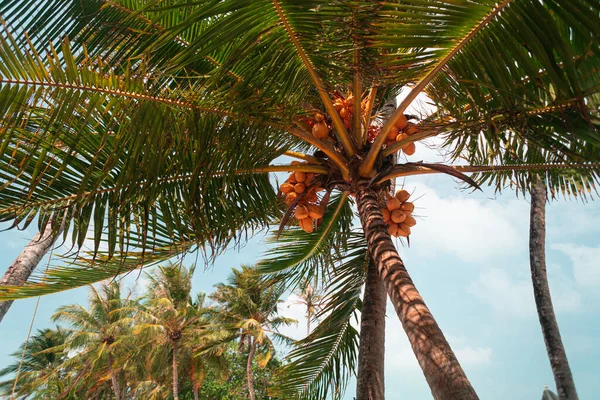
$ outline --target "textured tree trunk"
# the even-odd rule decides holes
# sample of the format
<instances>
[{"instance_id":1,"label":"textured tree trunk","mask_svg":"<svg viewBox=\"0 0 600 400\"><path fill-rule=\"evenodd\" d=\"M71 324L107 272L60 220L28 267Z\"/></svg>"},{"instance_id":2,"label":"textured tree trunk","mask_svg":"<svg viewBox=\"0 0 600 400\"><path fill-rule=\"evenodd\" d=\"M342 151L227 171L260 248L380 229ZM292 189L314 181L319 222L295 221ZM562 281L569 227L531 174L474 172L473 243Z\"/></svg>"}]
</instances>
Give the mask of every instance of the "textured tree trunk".
<instances>
[{"instance_id":1,"label":"textured tree trunk","mask_svg":"<svg viewBox=\"0 0 600 400\"><path fill-rule=\"evenodd\" d=\"M250 349L247 361L247 366L246 370L247 376L247 383L249 394L250 400L255 400L255 393L253 384L252 367L252 361L255 353L256 347L256 342L251 338L251 344Z\"/></svg>"},{"instance_id":2,"label":"textured tree trunk","mask_svg":"<svg viewBox=\"0 0 600 400\"><path fill-rule=\"evenodd\" d=\"M173 354L172 359L173 381L173 396L174 400L178 400L179 399L178 394L179 394L178 371L178 342L175 340L172 345Z\"/></svg>"},{"instance_id":3,"label":"textured tree trunk","mask_svg":"<svg viewBox=\"0 0 600 400\"><path fill-rule=\"evenodd\" d=\"M577 393L565 350L562 341L554 311L547 276L545 253L545 219L546 187L541 179L536 179L531 191L530 232L530 262L535 301L545 343L556 385L559 399L564 400L573 400L578 399Z\"/></svg>"},{"instance_id":4,"label":"textured tree trunk","mask_svg":"<svg viewBox=\"0 0 600 400\"><path fill-rule=\"evenodd\" d=\"M107 352L107 359L108 367L112 385L112 388L115 395L115 400L120 400L121 398L121 394L120 392L118 380L115 372L113 368L112 357L112 356L109 349Z\"/></svg>"},{"instance_id":5,"label":"textured tree trunk","mask_svg":"<svg viewBox=\"0 0 600 400\"><path fill-rule=\"evenodd\" d=\"M384 282L387 292L406 333L435 400L472 400L478 397L443 334L413 283L392 241L380 211L376 191L363 187L357 194L357 202L359 214L368 244L369 251L378 270L379 275Z\"/></svg>"},{"instance_id":6,"label":"textured tree trunk","mask_svg":"<svg viewBox=\"0 0 600 400\"><path fill-rule=\"evenodd\" d=\"M38 232L9 267L0 281L0 285L15 286L24 284L44 256L52 246L56 238L62 230L62 227L57 234L53 235L52 228L52 222L50 221L45 228L44 233ZM0 322L1 322L14 301L0 301Z\"/></svg>"},{"instance_id":7,"label":"textured tree trunk","mask_svg":"<svg viewBox=\"0 0 600 400\"><path fill-rule=\"evenodd\" d=\"M371 260L368 267L361 314L360 343L358 359L358 367L356 400L383 400L385 396L384 371L385 351L385 315L387 295L384 284L379 275L376 267Z\"/></svg>"}]
</instances>

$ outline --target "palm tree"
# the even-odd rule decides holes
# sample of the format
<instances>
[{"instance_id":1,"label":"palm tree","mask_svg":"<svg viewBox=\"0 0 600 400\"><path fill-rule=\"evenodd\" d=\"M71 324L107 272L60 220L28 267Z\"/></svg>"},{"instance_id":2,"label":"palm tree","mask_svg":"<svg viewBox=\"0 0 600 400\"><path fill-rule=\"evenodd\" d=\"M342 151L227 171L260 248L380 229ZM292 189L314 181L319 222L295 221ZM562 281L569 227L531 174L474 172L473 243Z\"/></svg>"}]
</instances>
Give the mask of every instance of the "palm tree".
<instances>
[{"instance_id":1,"label":"palm tree","mask_svg":"<svg viewBox=\"0 0 600 400\"><path fill-rule=\"evenodd\" d=\"M541 177L537 177L531 190L530 243L529 241L531 273L533 284L535 301L545 343L557 388L559 399L578 399L577 393L558 325L554 311L546 272L545 251L545 206L547 199L546 186Z\"/></svg>"},{"instance_id":2,"label":"palm tree","mask_svg":"<svg viewBox=\"0 0 600 400\"><path fill-rule=\"evenodd\" d=\"M122 387L120 369L114 361L124 349L132 320L126 299L121 299L121 291L119 282L113 282L101 285L99 290L92 286L89 301L89 310L79 305L68 305L60 307L52 317L53 321L68 322L70 335L69 350L79 352L68 360L68 364L88 365L91 372L99 370L102 375L109 376L114 396L118 400L124 398L124 393L126 388Z\"/></svg>"},{"instance_id":3,"label":"palm tree","mask_svg":"<svg viewBox=\"0 0 600 400\"><path fill-rule=\"evenodd\" d=\"M211 309L206 306L204 294L198 295L196 301L192 301L191 292L191 277L194 271L194 266L189 270L182 266L171 264L159 268L153 273L148 275L150 282L147 289L147 304L138 305L139 320L134 329L143 350L155 376L168 369L170 363L173 398L179 399L179 370L183 370L192 383L195 399L208 367L221 374L226 371L222 356L223 345L219 343L221 332L213 326Z\"/></svg>"},{"instance_id":4,"label":"palm tree","mask_svg":"<svg viewBox=\"0 0 600 400\"><path fill-rule=\"evenodd\" d=\"M241 270L233 269L233 274L227 284L217 284L215 293L211 296L219 306L219 318L225 327L229 327L240 339L240 348L245 348L248 352L246 370L249 399L256 400L253 382L252 366L255 356L259 356L258 363L262 369L266 366L275 350L272 340L269 336L288 342L286 337L278 333L279 327L292 324L297 321L278 315L278 306L285 287L279 280L265 279L258 274L255 268L247 266L242 266Z\"/></svg>"},{"instance_id":5,"label":"palm tree","mask_svg":"<svg viewBox=\"0 0 600 400\"><path fill-rule=\"evenodd\" d=\"M19 359L0 371L0 377L16 374L15 378L0 382L0 394L8 398L13 395L36 399L49 398L58 398L68 385L67 372L60 369L67 356L66 348L69 338L69 333L62 328L56 329L43 329L32 335L28 342L23 344L19 350L11 355Z\"/></svg>"},{"instance_id":6,"label":"palm tree","mask_svg":"<svg viewBox=\"0 0 600 400\"><path fill-rule=\"evenodd\" d=\"M379 207L393 178L441 171L466 180L464 173L510 170L541 171L562 166L576 170L589 183L589 168L598 169L599 134L597 124L600 5L586 0L526 0L438 2L292 2L281 0L164 3L87 0L72 2L5 1L0 8L7 25L0 42L2 139L0 159L4 182L0 197L0 219L19 222L40 215L43 220L68 210L66 221L74 221L74 241L82 247L92 217L94 250L72 266L52 269L43 283L36 279L24 287L0 287L3 300L54 292L104 279L200 247L210 259L231 244L293 212L280 201L267 175L271 172L315 173L314 182L343 199L340 207L327 206L327 214L314 234L318 241L338 228L339 215L353 194L370 254L436 399L478 398L435 320L414 285L390 237ZM483 165L457 166L393 161L393 155L411 143L441 134L457 158L466 153L482 155ZM421 132L386 143L404 122L406 108L425 90L438 111L417 122ZM495 156L505 149L516 152L534 150L543 156L541 165L512 165ZM384 100L405 87L410 92L388 119L372 124ZM304 164L277 165L272 162L283 154L305 160ZM103 238L109 250L98 250ZM345 111L335 109L343 99ZM348 246L336 240L338 249Z\"/></svg>"}]
</instances>

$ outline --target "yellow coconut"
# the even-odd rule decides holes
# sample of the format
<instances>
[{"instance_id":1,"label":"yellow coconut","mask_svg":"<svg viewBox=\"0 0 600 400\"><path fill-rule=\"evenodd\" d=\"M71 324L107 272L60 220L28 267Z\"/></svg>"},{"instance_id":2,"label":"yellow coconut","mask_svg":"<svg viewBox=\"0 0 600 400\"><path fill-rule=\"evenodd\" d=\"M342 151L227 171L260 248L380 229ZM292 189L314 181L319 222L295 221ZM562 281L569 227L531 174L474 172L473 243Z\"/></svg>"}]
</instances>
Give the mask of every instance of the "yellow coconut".
<instances>
[{"instance_id":1,"label":"yellow coconut","mask_svg":"<svg viewBox=\"0 0 600 400\"><path fill-rule=\"evenodd\" d=\"M304 183L298 183L294 185L294 191L299 194L303 193L305 191L306 187Z\"/></svg>"},{"instance_id":2,"label":"yellow coconut","mask_svg":"<svg viewBox=\"0 0 600 400\"><path fill-rule=\"evenodd\" d=\"M307 173L298 171L294 173L295 178L297 183L303 183L306 181Z\"/></svg>"},{"instance_id":3,"label":"yellow coconut","mask_svg":"<svg viewBox=\"0 0 600 400\"><path fill-rule=\"evenodd\" d=\"M407 216L404 222L407 226L412 227L416 225L416 221L415 218L409 215L410 216Z\"/></svg>"},{"instance_id":4,"label":"yellow coconut","mask_svg":"<svg viewBox=\"0 0 600 400\"><path fill-rule=\"evenodd\" d=\"M405 115L403 115L395 122L395 126L399 129L397 130L402 130L406 128L408 121L407 123L407 119Z\"/></svg>"},{"instance_id":5,"label":"yellow coconut","mask_svg":"<svg viewBox=\"0 0 600 400\"><path fill-rule=\"evenodd\" d=\"M415 207L414 208L414 204L411 202L404 202L400 207L400 209L404 211L408 214L413 212Z\"/></svg>"},{"instance_id":6,"label":"yellow coconut","mask_svg":"<svg viewBox=\"0 0 600 400\"><path fill-rule=\"evenodd\" d=\"M391 220L395 223L401 223L406 219L407 215L401 210L394 210L391 214Z\"/></svg>"},{"instance_id":7,"label":"yellow coconut","mask_svg":"<svg viewBox=\"0 0 600 400\"><path fill-rule=\"evenodd\" d=\"M313 220L309 217L299 220L299 224L302 229L306 232L308 233L312 233L314 229L313 222Z\"/></svg>"},{"instance_id":8,"label":"yellow coconut","mask_svg":"<svg viewBox=\"0 0 600 400\"><path fill-rule=\"evenodd\" d=\"M396 139L396 138L399 133L399 131L397 127L396 126L392 126L389 132L388 131L387 139L392 140Z\"/></svg>"},{"instance_id":9,"label":"yellow coconut","mask_svg":"<svg viewBox=\"0 0 600 400\"><path fill-rule=\"evenodd\" d=\"M303 205L298 205L296 208L295 213L295 217L299 220L306 218L309 216L309 211L307 206Z\"/></svg>"},{"instance_id":10,"label":"yellow coconut","mask_svg":"<svg viewBox=\"0 0 600 400\"><path fill-rule=\"evenodd\" d=\"M327 138L329 133L329 129L327 125L324 121L321 121L314 124L312 128L312 133L314 137L321 140Z\"/></svg>"},{"instance_id":11,"label":"yellow coconut","mask_svg":"<svg viewBox=\"0 0 600 400\"><path fill-rule=\"evenodd\" d=\"M293 191L294 191L294 185L291 184L286 182L287 183L283 183L280 187L280 191L284 193L289 193Z\"/></svg>"},{"instance_id":12,"label":"yellow coconut","mask_svg":"<svg viewBox=\"0 0 600 400\"><path fill-rule=\"evenodd\" d=\"M393 197L388 200L386 205L389 211L393 211L400 208L401 204L401 203L397 198Z\"/></svg>"},{"instance_id":13,"label":"yellow coconut","mask_svg":"<svg viewBox=\"0 0 600 400\"><path fill-rule=\"evenodd\" d=\"M380 210L383 216L383 218L386 223L390 220L391 216L390 211L386 208L381 208Z\"/></svg>"},{"instance_id":14,"label":"yellow coconut","mask_svg":"<svg viewBox=\"0 0 600 400\"><path fill-rule=\"evenodd\" d=\"M404 190L398 190L396 193L395 197L401 202L405 202L409 199L410 195L410 194L408 191Z\"/></svg>"},{"instance_id":15,"label":"yellow coconut","mask_svg":"<svg viewBox=\"0 0 600 400\"><path fill-rule=\"evenodd\" d=\"M416 146L415 143L411 143L407 145L403 147L402 146L402 150L406 155L410 156L414 154L416 150Z\"/></svg>"},{"instance_id":16,"label":"yellow coconut","mask_svg":"<svg viewBox=\"0 0 600 400\"><path fill-rule=\"evenodd\" d=\"M286 195L285 203L289 206L297 199L298 195L296 192L292 192Z\"/></svg>"},{"instance_id":17,"label":"yellow coconut","mask_svg":"<svg viewBox=\"0 0 600 400\"><path fill-rule=\"evenodd\" d=\"M388 231L391 236L397 236L398 228L398 224L392 222L388 224Z\"/></svg>"}]
</instances>

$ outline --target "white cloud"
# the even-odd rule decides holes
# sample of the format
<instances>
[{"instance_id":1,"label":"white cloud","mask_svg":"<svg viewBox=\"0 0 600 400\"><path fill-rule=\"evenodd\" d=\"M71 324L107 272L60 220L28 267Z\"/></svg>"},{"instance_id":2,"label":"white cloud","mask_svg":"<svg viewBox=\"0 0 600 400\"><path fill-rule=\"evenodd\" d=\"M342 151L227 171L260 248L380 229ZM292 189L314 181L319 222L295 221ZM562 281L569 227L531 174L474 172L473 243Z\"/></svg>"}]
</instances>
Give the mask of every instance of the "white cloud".
<instances>
[{"instance_id":1,"label":"white cloud","mask_svg":"<svg viewBox=\"0 0 600 400\"><path fill-rule=\"evenodd\" d=\"M306 337L307 329L306 307L300 303L300 299L295 293L291 293L286 300L278 305L278 311L280 315L297 320L299 323L288 326L279 328L281 333L296 340L302 339Z\"/></svg>"},{"instance_id":2,"label":"white cloud","mask_svg":"<svg viewBox=\"0 0 600 400\"><path fill-rule=\"evenodd\" d=\"M520 221L527 212L527 204L514 200L502 203L483 199L467 198L455 196L441 198L435 190L417 182L414 193L416 207L415 216L422 216L413 230L411 238L415 248L426 255L431 253L431 249L440 250L458 256L461 260L469 262L488 260L496 256L503 256L514 253L516 249L521 248L526 241L527 230ZM490 238L493 238L493 245L490 244ZM412 189L407 186L408 191Z\"/></svg>"},{"instance_id":3,"label":"white cloud","mask_svg":"<svg viewBox=\"0 0 600 400\"><path fill-rule=\"evenodd\" d=\"M550 247L554 249L562 252L569 256L573 264L574 274L576 282L581 285L586 286L600 286L600 247L594 247L579 246L572 244L555 244Z\"/></svg>"},{"instance_id":4,"label":"white cloud","mask_svg":"<svg viewBox=\"0 0 600 400\"><path fill-rule=\"evenodd\" d=\"M518 277L511 277L507 271L499 269L491 269L480 273L479 278L468 287L467 291L493 307L497 312L522 318L529 318L534 316L536 312L531 280L522 274ZM573 283L563 274L560 266L553 264L548 266L549 280L554 307L557 313L573 312L578 310L581 306L582 300L581 296L575 288Z\"/></svg>"}]
</instances>

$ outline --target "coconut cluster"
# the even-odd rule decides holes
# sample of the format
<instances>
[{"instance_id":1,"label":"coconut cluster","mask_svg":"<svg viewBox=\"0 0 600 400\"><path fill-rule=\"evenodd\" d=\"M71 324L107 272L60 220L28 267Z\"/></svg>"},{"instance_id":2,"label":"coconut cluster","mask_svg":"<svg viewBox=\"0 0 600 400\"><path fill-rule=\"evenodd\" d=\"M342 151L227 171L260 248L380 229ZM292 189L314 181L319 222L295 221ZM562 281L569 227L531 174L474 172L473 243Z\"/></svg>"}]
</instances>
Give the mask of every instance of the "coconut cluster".
<instances>
[{"instance_id":1,"label":"coconut cluster","mask_svg":"<svg viewBox=\"0 0 600 400\"><path fill-rule=\"evenodd\" d=\"M390 145L396 142L398 142L420 131L418 125L408 121L407 115L402 115L388 133L386 141L386 145ZM413 155L415 153L416 149L415 143L413 142L401 148L402 152L409 156Z\"/></svg>"},{"instance_id":2,"label":"coconut cluster","mask_svg":"<svg viewBox=\"0 0 600 400\"><path fill-rule=\"evenodd\" d=\"M416 225L416 221L412 214L414 210L414 204L408 201L410 194L407 190L399 190L396 195L387 199L385 207L381 207L381 212L385 221L388 225L388 229L391 236L398 237L408 237L411 233L411 228Z\"/></svg>"},{"instance_id":3,"label":"coconut cluster","mask_svg":"<svg viewBox=\"0 0 600 400\"><path fill-rule=\"evenodd\" d=\"M294 216L298 221L301 228L308 233L313 233L315 222L323 217L324 213L324 209L319 203L319 197L317 193L323 190L318 184L315 173L293 172L289 177L280 187L280 191L285 195L285 202L289 207L295 204ZM297 165L303 163L295 163Z\"/></svg>"}]
</instances>

